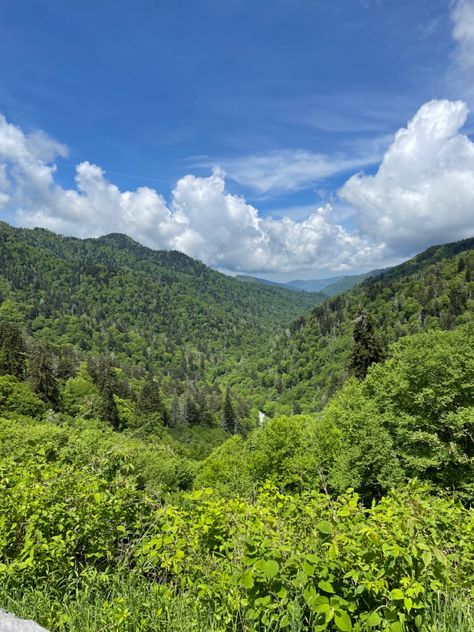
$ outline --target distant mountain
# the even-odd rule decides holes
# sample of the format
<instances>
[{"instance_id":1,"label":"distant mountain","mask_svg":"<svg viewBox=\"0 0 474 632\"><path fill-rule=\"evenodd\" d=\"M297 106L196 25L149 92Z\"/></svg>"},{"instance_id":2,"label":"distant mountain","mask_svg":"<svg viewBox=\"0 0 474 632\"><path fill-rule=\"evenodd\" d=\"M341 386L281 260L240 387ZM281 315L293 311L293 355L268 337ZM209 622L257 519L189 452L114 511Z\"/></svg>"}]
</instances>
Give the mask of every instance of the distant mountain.
<instances>
[{"instance_id":1,"label":"distant mountain","mask_svg":"<svg viewBox=\"0 0 474 632\"><path fill-rule=\"evenodd\" d=\"M284 283L280 283L257 277L246 275L236 275L235 278L242 282L252 284L259 284L277 287L280 287L288 289L295 289Z\"/></svg>"},{"instance_id":2,"label":"distant mountain","mask_svg":"<svg viewBox=\"0 0 474 632\"><path fill-rule=\"evenodd\" d=\"M328 297L335 296L353 288L362 283L368 278L377 276L385 270L374 270L369 272L358 275L350 275L339 277L333 282L322 288L321 292Z\"/></svg>"},{"instance_id":3,"label":"distant mountain","mask_svg":"<svg viewBox=\"0 0 474 632\"><path fill-rule=\"evenodd\" d=\"M342 277L336 276L322 279L296 280L290 281L285 284L293 289L308 291L322 291L325 287L338 281Z\"/></svg>"},{"instance_id":4,"label":"distant mountain","mask_svg":"<svg viewBox=\"0 0 474 632\"><path fill-rule=\"evenodd\" d=\"M322 279L294 280L287 282L276 282L257 277L245 275L237 275L236 278L245 283L260 284L287 288L296 291L314 292L322 294L326 296L334 296L348 290L361 283L367 278L381 273L381 270L375 270L370 272L358 275L352 275L336 276Z\"/></svg>"}]
</instances>

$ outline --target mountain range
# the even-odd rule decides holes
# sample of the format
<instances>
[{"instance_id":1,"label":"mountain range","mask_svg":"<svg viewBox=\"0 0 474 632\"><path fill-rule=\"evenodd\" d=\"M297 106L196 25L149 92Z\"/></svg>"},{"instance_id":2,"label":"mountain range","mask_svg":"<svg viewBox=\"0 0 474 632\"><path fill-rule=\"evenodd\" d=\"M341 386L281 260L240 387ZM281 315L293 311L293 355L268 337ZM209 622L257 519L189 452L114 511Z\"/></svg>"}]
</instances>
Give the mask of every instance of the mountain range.
<instances>
[{"instance_id":1,"label":"mountain range","mask_svg":"<svg viewBox=\"0 0 474 632\"><path fill-rule=\"evenodd\" d=\"M286 282L275 282L259 277L244 275L237 275L236 278L243 282L282 287L297 291L317 292L327 296L334 296L343 292L361 283L367 278L380 274L383 270L374 270L366 273L355 275L343 275L325 278L302 280L294 280Z\"/></svg>"}]
</instances>

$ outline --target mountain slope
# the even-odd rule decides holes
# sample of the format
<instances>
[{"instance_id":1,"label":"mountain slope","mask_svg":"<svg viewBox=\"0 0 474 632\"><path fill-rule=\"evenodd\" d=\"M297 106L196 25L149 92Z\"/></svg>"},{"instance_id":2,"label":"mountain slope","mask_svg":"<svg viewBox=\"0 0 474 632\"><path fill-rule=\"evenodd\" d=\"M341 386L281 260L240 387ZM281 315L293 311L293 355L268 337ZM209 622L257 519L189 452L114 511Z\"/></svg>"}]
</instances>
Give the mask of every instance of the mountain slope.
<instances>
[{"instance_id":1,"label":"mountain slope","mask_svg":"<svg viewBox=\"0 0 474 632\"><path fill-rule=\"evenodd\" d=\"M42 229L17 229L1 223L0 231L0 319L20 322L37 338L44 338L60 345L72 345L84 351L113 353L121 364L144 369L177 368L182 362L183 353L193 352L214 365L231 360L260 344L262 339L322 300L323 296L279 288L247 285L217 272L181 253L173 251L156 251L143 247L125 235L113 234L96 239L79 239L62 237Z\"/></svg>"},{"instance_id":2,"label":"mountain slope","mask_svg":"<svg viewBox=\"0 0 474 632\"><path fill-rule=\"evenodd\" d=\"M293 322L286 333L273 339L267 348L262 349L260 355L237 369L232 379L236 387L253 396L260 407L270 413L276 410L283 412L302 409L310 411L321 408L329 396L344 381L352 340L353 321L359 309L363 308L370 316L379 337L386 345L403 336L435 329L450 329L472 319L474 312L474 238L433 247L404 263L367 280L361 285L314 308L310 314Z\"/></svg>"},{"instance_id":3,"label":"mountain slope","mask_svg":"<svg viewBox=\"0 0 474 632\"><path fill-rule=\"evenodd\" d=\"M340 277L336 280L328 285L325 285L321 292L325 295L330 297L339 295L363 283L367 278L379 275L383 271L379 270L374 270L370 272L358 275L351 275Z\"/></svg>"}]
</instances>

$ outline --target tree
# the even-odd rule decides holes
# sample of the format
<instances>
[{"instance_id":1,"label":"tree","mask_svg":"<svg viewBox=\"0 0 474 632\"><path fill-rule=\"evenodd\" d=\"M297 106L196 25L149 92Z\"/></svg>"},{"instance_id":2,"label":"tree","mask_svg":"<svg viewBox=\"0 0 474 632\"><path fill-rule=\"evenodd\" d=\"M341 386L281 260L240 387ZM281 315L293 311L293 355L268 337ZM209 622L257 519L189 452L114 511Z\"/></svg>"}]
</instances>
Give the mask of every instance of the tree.
<instances>
[{"instance_id":1,"label":"tree","mask_svg":"<svg viewBox=\"0 0 474 632\"><path fill-rule=\"evenodd\" d=\"M60 394L57 376L57 362L54 354L50 347L43 343L36 343L31 350L29 360L29 380L33 391L37 393L39 397L53 409L57 409L60 401Z\"/></svg>"},{"instance_id":2,"label":"tree","mask_svg":"<svg viewBox=\"0 0 474 632\"><path fill-rule=\"evenodd\" d=\"M0 322L0 374L7 374L12 375L20 380L24 379L26 370L26 346L22 332L18 326L13 323L7 322Z\"/></svg>"},{"instance_id":3,"label":"tree","mask_svg":"<svg viewBox=\"0 0 474 632\"><path fill-rule=\"evenodd\" d=\"M159 384L150 376L144 383L140 391L137 404L137 409L140 414L144 414L163 413L163 404L160 391Z\"/></svg>"},{"instance_id":4,"label":"tree","mask_svg":"<svg viewBox=\"0 0 474 632\"><path fill-rule=\"evenodd\" d=\"M18 379L10 375L0 376L0 410L2 415L6 412L11 412L29 416L30 417L40 417L46 411L46 405L31 389L28 383L19 381Z\"/></svg>"},{"instance_id":5,"label":"tree","mask_svg":"<svg viewBox=\"0 0 474 632\"><path fill-rule=\"evenodd\" d=\"M99 416L100 397L98 389L88 372L86 363L82 362L75 376L68 379L64 387L62 394L62 402L64 410L70 415L88 418L95 418Z\"/></svg>"},{"instance_id":6,"label":"tree","mask_svg":"<svg viewBox=\"0 0 474 632\"><path fill-rule=\"evenodd\" d=\"M109 377L105 376L102 382L101 389L100 388L101 402L100 411L102 419L111 425L114 430L119 430L120 426L120 419L117 405L115 400L113 384L113 380Z\"/></svg>"},{"instance_id":7,"label":"tree","mask_svg":"<svg viewBox=\"0 0 474 632\"><path fill-rule=\"evenodd\" d=\"M372 323L367 313L361 309L358 313L354 321L353 336L353 344L349 364L349 369L355 377L361 380L365 378L369 367L374 363L379 362L384 359L384 350L374 332Z\"/></svg>"},{"instance_id":8,"label":"tree","mask_svg":"<svg viewBox=\"0 0 474 632\"><path fill-rule=\"evenodd\" d=\"M230 393L230 389L227 388L223 405L222 416L222 425L224 430L232 434L235 434L237 430L237 419L234 410L232 402Z\"/></svg>"},{"instance_id":9,"label":"tree","mask_svg":"<svg viewBox=\"0 0 474 632\"><path fill-rule=\"evenodd\" d=\"M192 426L200 424L201 420L201 412L198 404L194 396L190 391L186 396L184 407L184 422Z\"/></svg>"}]
</instances>

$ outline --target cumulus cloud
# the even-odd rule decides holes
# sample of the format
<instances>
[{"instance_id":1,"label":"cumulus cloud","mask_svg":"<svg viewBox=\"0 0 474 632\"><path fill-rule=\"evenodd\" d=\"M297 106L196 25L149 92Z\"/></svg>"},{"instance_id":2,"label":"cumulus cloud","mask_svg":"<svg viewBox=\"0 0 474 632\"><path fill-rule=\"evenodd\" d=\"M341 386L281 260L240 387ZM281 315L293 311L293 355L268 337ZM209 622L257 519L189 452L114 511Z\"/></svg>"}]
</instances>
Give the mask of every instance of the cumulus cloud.
<instances>
[{"instance_id":1,"label":"cumulus cloud","mask_svg":"<svg viewBox=\"0 0 474 632\"><path fill-rule=\"evenodd\" d=\"M474 235L474 143L460 131L466 120L468 113L467 105L461 101L430 101L422 106L406 127L397 132L375 175L354 175L344 185L339 193L343 199L358 210L358 222L362 234L378 243L385 243L389 250L401 254L410 254L435 243L455 240Z\"/></svg>"},{"instance_id":2,"label":"cumulus cloud","mask_svg":"<svg viewBox=\"0 0 474 632\"><path fill-rule=\"evenodd\" d=\"M461 130L468 114L467 106L461 101L432 101L422 106L406 127L396 133L375 175L358 174L351 177L339 191L340 199L354 210L355 228L344 227L340 209L329 204L314 209L305 218L265 217L242 196L231 194L226 190L224 172L216 168L208 178L187 175L178 180L168 201L154 188L140 187L132 191L121 191L98 166L85 161L76 166L75 188L66 189L55 181L56 159L67 154L66 147L43 134L29 135L0 116L0 210L16 213L17 223L28 226L42 226L61 233L82 237L122 231L153 248L178 249L221 270L276 273L346 271L380 266L412 254L432 244L474 235L474 144Z\"/></svg>"},{"instance_id":3,"label":"cumulus cloud","mask_svg":"<svg viewBox=\"0 0 474 632\"><path fill-rule=\"evenodd\" d=\"M42 226L61 233L82 237L100 235L109 232L125 232L150 247L177 249L220 269L256 272L296 271L305 268L348 270L355 266L367 265L367 257L376 257L380 251L357 235L349 233L334 221L332 208L328 205L314 210L304 221L298 222L286 217L282 219L263 218L257 209L240 196L230 194L226 191L224 173L216 168L210 177L185 176L176 182L169 203L153 188L141 187L133 191L122 191L108 179L100 167L86 161L76 166L75 189L65 189L55 182L55 158L66 155L66 148L43 134L29 136L0 117L0 205L16 212L17 222L27 226Z\"/></svg>"}]
</instances>

